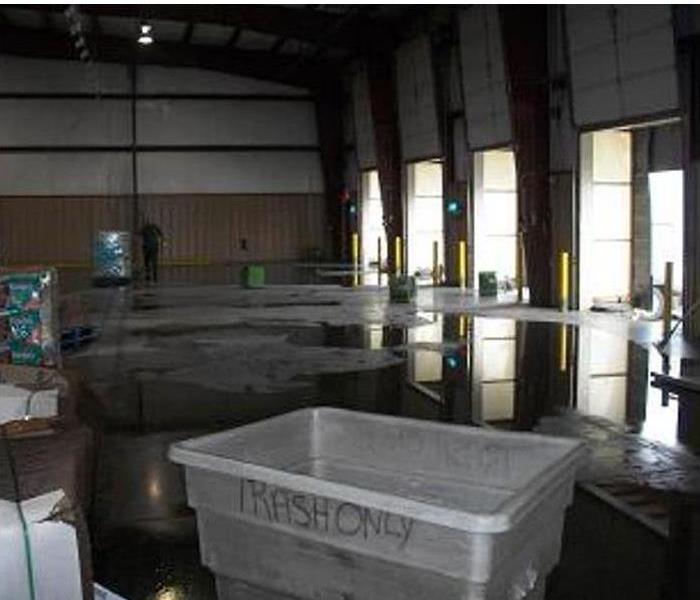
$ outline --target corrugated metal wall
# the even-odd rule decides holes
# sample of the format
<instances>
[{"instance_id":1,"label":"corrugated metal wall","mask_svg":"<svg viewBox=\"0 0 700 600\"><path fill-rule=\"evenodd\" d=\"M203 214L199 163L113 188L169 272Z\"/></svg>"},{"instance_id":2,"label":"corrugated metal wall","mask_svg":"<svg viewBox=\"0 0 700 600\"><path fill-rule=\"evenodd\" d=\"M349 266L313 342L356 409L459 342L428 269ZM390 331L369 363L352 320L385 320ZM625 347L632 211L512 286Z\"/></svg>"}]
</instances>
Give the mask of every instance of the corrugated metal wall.
<instances>
[{"instance_id":1,"label":"corrugated metal wall","mask_svg":"<svg viewBox=\"0 0 700 600\"><path fill-rule=\"evenodd\" d=\"M571 5L566 7L566 19L569 45L574 118L577 125L588 126L627 121L678 109L678 88L675 59L672 7L668 5L640 6Z\"/></svg>"},{"instance_id":2,"label":"corrugated metal wall","mask_svg":"<svg viewBox=\"0 0 700 600\"><path fill-rule=\"evenodd\" d=\"M402 157L406 162L439 157L441 153L441 143L438 122L435 92L435 86L430 39L426 36L420 36L402 44L396 52L396 73Z\"/></svg>"},{"instance_id":3,"label":"corrugated metal wall","mask_svg":"<svg viewBox=\"0 0 700 600\"><path fill-rule=\"evenodd\" d=\"M309 248L323 246L323 196L316 194L304 195L203 195L152 196L142 199L143 210L147 218L159 224L168 240L161 257L165 263L222 263L230 261L267 261L299 259ZM7 264L48 263L64 265L85 266L91 262L92 239L96 231L107 229L130 229L131 197L107 198L24 197L20 198L0 198L0 262ZM247 251L240 246L245 238Z\"/></svg>"},{"instance_id":4,"label":"corrugated metal wall","mask_svg":"<svg viewBox=\"0 0 700 600\"><path fill-rule=\"evenodd\" d=\"M144 194L292 194L323 193L323 183L318 152L280 152L276 151L254 152L191 151L185 152L166 152L161 150L157 152L139 152L138 157L138 173L139 191Z\"/></svg>"},{"instance_id":5,"label":"corrugated metal wall","mask_svg":"<svg viewBox=\"0 0 700 600\"><path fill-rule=\"evenodd\" d=\"M500 23L497 5L483 6L475 5L460 12L460 51L465 112L469 147L473 150L508 145L512 138L510 109Z\"/></svg>"},{"instance_id":6,"label":"corrugated metal wall","mask_svg":"<svg viewBox=\"0 0 700 600\"><path fill-rule=\"evenodd\" d=\"M90 264L94 232L104 229L131 229L133 216L132 184L137 183L140 212L161 226L170 240L162 259L178 263L217 263L242 260L297 260L307 248L324 246L324 217L323 188L313 99L307 90L201 70L138 66L136 73L136 124L132 123L131 81L127 67L110 65L84 66L73 62L0 57L0 182L0 262L12 263ZM133 170L132 140L136 143L136 174ZM97 92L108 92L120 95L106 99Z\"/></svg>"},{"instance_id":7,"label":"corrugated metal wall","mask_svg":"<svg viewBox=\"0 0 700 600\"><path fill-rule=\"evenodd\" d=\"M20 198L0 198L0 260L5 264L47 263L64 265L89 262L93 233L105 229L123 229L127 227L127 217L130 204L125 198L88 197L72 198L60 197L24 197Z\"/></svg>"},{"instance_id":8,"label":"corrugated metal wall","mask_svg":"<svg viewBox=\"0 0 700 600\"><path fill-rule=\"evenodd\" d=\"M175 145L246 144L262 147L275 144L312 145L318 143L313 101L268 100L257 101L229 99L188 100L175 98L162 100L138 100L137 105L137 143L148 145Z\"/></svg>"},{"instance_id":9,"label":"corrugated metal wall","mask_svg":"<svg viewBox=\"0 0 700 600\"><path fill-rule=\"evenodd\" d=\"M164 261L189 262L205 259L214 262L257 260L298 260L309 247L322 247L323 233L323 195L309 195L223 196L154 196L144 199L142 203L146 215L160 226L167 240L162 257ZM241 246L244 239L247 250Z\"/></svg>"},{"instance_id":10,"label":"corrugated metal wall","mask_svg":"<svg viewBox=\"0 0 700 600\"><path fill-rule=\"evenodd\" d=\"M120 196L131 193L131 155L126 152L53 152L49 153L31 152L12 152L0 151L0 197L29 197L40 196L69 197Z\"/></svg>"}]
</instances>

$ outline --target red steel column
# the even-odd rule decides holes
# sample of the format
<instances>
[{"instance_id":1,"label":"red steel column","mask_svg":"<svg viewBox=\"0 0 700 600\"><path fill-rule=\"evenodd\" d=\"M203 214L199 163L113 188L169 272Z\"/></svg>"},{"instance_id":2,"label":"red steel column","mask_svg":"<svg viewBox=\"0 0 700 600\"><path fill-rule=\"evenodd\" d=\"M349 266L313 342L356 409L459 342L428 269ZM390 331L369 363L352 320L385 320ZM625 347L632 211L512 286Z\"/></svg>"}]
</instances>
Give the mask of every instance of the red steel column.
<instances>
[{"instance_id":1,"label":"red steel column","mask_svg":"<svg viewBox=\"0 0 700 600\"><path fill-rule=\"evenodd\" d=\"M523 6L513 5L499 7L503 39L504 54L508 74L518 190L518 224L524 240L526 269L530 292L530 304L537 306L555 306L556 300L553 292L556 261L552 251L552 217L549 202L549 90L547 40L547 6Z\"/></svg>"},{"instance_id":2,"label":"red steel column","mask_svg":"<svg viewBox=\"0 0 700 600\"><path fill-rule=\"evenodd\" d=\"M693 313L684 323L684 334L686 338L695 340L700 339L700 238L698 234L700 227L700 34L695 34L677 40L680 99L682 113L684 190L684 244L683 311L686 316L694 309Z\"/></svg>"},{"instance_id":3,"label":"red steel column","mask_svg":"<svg viewBox=\"0 0 700 600\"><path fill-rule=\"evenodd\" d=\"M404 237L404 220L402 194L402 169L399 130L398 109L394 64L394 51L388 48L383 51L375 53L368 58L367 65L370 100L374 130L378 173L383 205L384 221L388 245L387 263L389 272L393 272L395 267L394 252L394 240L396 236Z\"/></svg>"},{"instance_id":4,"label":"red steel column","mask_svg":"<svg viewBox=\"0 0 700 600\"><path fill-rule=\"evenodd\" d=\"M342 120L343 110L341 81L337 79L317 88L315 96L318 136L320 148L326 207L327 243L331 253L330 259L336 262L347 255L347 248L343 241L348 237L342 228L348 223L342 217L343 206L342 199L344 189L343 174L343 129Z\"/></svg>"}]
</instances>

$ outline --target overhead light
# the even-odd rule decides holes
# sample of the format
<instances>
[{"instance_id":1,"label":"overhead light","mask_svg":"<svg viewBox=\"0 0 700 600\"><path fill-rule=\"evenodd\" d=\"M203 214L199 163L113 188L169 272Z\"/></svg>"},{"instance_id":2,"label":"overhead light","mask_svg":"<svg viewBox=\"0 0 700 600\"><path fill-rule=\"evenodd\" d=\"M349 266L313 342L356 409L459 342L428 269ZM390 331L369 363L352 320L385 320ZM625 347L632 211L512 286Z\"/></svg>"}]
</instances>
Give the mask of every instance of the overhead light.
<instances>
[{"instance_id":1,"label":"overhead light","mask_svg":"<svg viewBox=\"0 0 700 600\"><path fill-rule=\"evenodd\" d=\"M138 39L138 43L144 45L150 45L154 41L151 34L152 30L152 25L146 23L140 25L140 29L141 33Z\"/></svg>"}]
</instances>

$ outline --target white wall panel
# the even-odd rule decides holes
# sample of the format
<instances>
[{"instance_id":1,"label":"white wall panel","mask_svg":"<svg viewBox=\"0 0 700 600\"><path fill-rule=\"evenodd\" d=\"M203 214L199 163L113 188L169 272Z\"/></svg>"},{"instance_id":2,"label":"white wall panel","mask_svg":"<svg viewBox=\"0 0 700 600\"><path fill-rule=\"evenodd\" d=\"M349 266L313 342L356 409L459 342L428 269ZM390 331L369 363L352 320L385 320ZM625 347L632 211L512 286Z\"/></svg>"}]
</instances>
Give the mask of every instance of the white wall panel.
<instances>
[{"instance_id":1,"label":"white wall panel","mask_svg":"<svg viewBox=\"0 0 700 600\"><path fill-rule=\"evenodd\" d=\"M404 160L414 160L439 157L442 152L441 148L436 107L434 76L432 65L430 41L427 36L421 36L402 45L397 52L397 86L402 155Z\"/></svg>"},{"instance_id":2,"label":"white wall panel","mask_svg":"<svg viewBox=\"0 0 700 600\"><path fill-rule=\"evenodd\" d=\"M468 126L468 140L471 150L510 144L512 136L506 73L503 54L501 32L497 5L489 6L474 6L460 12L460 53L464 94L465 113Z\"/></svg>"},{"instance_id":3,"label":"white wall panel","mask_svg":"<svg viewBox=\"0 0 700 600\"><path fill-rule=\"evenodd\" d=\"M130 93L131 84L128 66L106 63L95 63L91 65L77 61L26 58L0 54L0 93ZM146 65L137 67L137 85L139 93L156 94L248 94L300 96L309 94L307 89L213 71L190 68L178 68Z\"/></svg>"},{"instance_id":4,"label":"white wall panel","mask_svg":"<svg viewBox=\"0 0 700 600\"><path fill-rule=\"evenodd\" d=\"M667 5L606 6L602 5L570 5L565 8L569 46L575 123L586 126L610 122L622 122L678 109L677 81L671 7Z\"/></svg>"},{"instance_id":5,"label":"white wall panel","mask_svg":"<svg viewBox=\"0 0 700 600\"><path fill-rule=\"evenodd\" d=\"M131 157L129 153L91 152L93 153L62 153L40 154L31 153L11 154L0 154L0 195L42 196L121 195L131 193Z\"/></svg>"},{"instance_id":6,"label":"white wall panel","mask_svg":"<svg viewBox=\"0 0 700 600\"><path fill-rule=\"evenodd\" d=\"M237 94L302 95L308 94L308 90L271 82L265 81L212 71L189 68L176 68L156 66L144 66L137 69L137 84L138 94Z\"/></svg>"},{"instance_id":7,"label":"white wall panel","mask_svg":"<svg viewBox=\"0 0 700 600\"><path fill-rule=\"evenodd\" d=\"M366 68L363 67L357 70L353 78L352 93L356 143L358 162L362 170L376 167L376 155L374 131L371 109L368 78Z\"/></svg>"},{"instance_id":8,"label":"white wall panel","mask_svg":"<svg viewBox=\"0 0 700 600\"><path fill-rule=\"evenodd\" d=\"M323 193L323 184L319 154L315 152L226 152L209 153L205 152L149 152L139 154L138 162L139 191L148 194L182 194L195 193L210 194L233 193Z\"/></svg>"},{"instance_id":9,"label":"white wall panel","mask_svg":"<svg viewBox=\"0 0 700 600\"><path fill-rule=\"evenodd\" d=\"M127 66L97 63L90 66L82 62L42 59L37 59L0 55L0 93L98 93L129 93L130 84Z\"/></svg>"},{"instance_id":10,"label":"white wall panel","mask_svg":"<svg viewBox=\"0 0 700 600\"><path fill-rule=\"evenodd\" d=\"M317 134L314 107L312 102L214 100L210 101L194 100L140 100L137 105L137 134L139 144L166 145L189 144L233 144L266 145L282 144L297 145L317 145Z\"/></svg>"},{"instance_id":11,"label":"white wall panel","mask_svg":"<svg viewBox=\"0 0 700 600\"><path fill-rule=\"evenodd\" d=\"M138 143L146 145L210 145L317 145L317 134L313 101L257 100L144 100L138 102ZM140 193L185 194L230 193L323 193L319 152L261 152L216 153L196 152L141 153L138 158ZM127 146L131 143L130 101L95 99L64 99L0 100L0 146ZM0 153L0 195L44 196L129 195L132 189L130 152L105 151L92 152ZM306 95L308 91L277 84L193 69L171 69L163 67L139 67L140 92L156 94L217 94ZM86 64L66 61L42 61L0 57L0 93L86 93L94 91L85 76ZM128 94L130 81L127 68L107 65L103 74L109 74L109 84L100 88L102 92Z\"/></svg>"},{"instance_id":12,"label":"white wall panel","mask_svg":"<svg viewBox=\"0 0 700 600\"><path fill-rule=\"evenodd\" d=\"M0 146L66 146L87 145L102 146L131 144L131 112L130 103L125 100L101 100L96 98L83 100L0 100Z\"/></svg>"}]
</instances>

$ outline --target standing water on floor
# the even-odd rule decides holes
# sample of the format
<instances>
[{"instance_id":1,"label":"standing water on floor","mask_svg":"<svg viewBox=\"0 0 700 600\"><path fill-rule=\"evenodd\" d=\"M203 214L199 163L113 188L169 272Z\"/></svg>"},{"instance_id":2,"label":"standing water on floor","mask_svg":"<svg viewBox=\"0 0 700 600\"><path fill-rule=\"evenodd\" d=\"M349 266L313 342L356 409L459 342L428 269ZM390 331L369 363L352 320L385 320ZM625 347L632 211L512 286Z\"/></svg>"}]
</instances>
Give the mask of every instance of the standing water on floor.
<instances>
[{"instance_id":1,"label":"standing water on floor","mask_svg":"<svg viewBox=\"0 0 700 600\"><path fill-rule=\"evenodd\" d=\"M686 407L650 385L650 373L655 372L680 373L680 361L665 365L661 354L603 330L553 323L484 318L463 314L422 313L427 323L409 328L376 325L324 326L323 344L332 346L374 349L389 348L404 359L403 403L397 414L407 414L414 410L429 418L518 430L533 430L543 418L570 414L606 421L626 432L639 434L642 438L672 446L681 445L691 450L700 447L700 432L696 426L678 432L678 422ZM423 397L422 409L405 403L418 395Z\"/></svg>"},{"instance_id":2,"label":"standing water on floor","mask_svg":"<svg viewBox=\"0 0 700 600\"><path fill-rule=\"evenodd\" d=\"M656 353L601 330L583 329L560 324L480 318L464 314L418 313L412 325L394 324L333 325L320 322L298 322L289 315L294 306L313 310L314 297L290 295L279 305L270 302L263 317L258 303L249 306L257 311L240 320L178 322L178 304L145 295L117 316L117 325L93 349L69 357L70 364L81 369L96 399L101 440L92 530L97 580L130 600L195 600L216 598L211 575L200 566L194 517L187 506L182 472L164 457L170 443L247 423L301 407L324 405L447 422L584 437L593 447L593 461L586 478L602 488L626 482L652 489L670 485L669 468L690 473L688 484L700 486L700 471L689 449L698 448L698 423L688 423L678 402L649 386L649 372L664 367ZM318 310L336 310L326 300L318 299ZM219 299L223 306L247 307ZM678 422L685 423L679 438Z\"/></svg>"}]
</instances>

